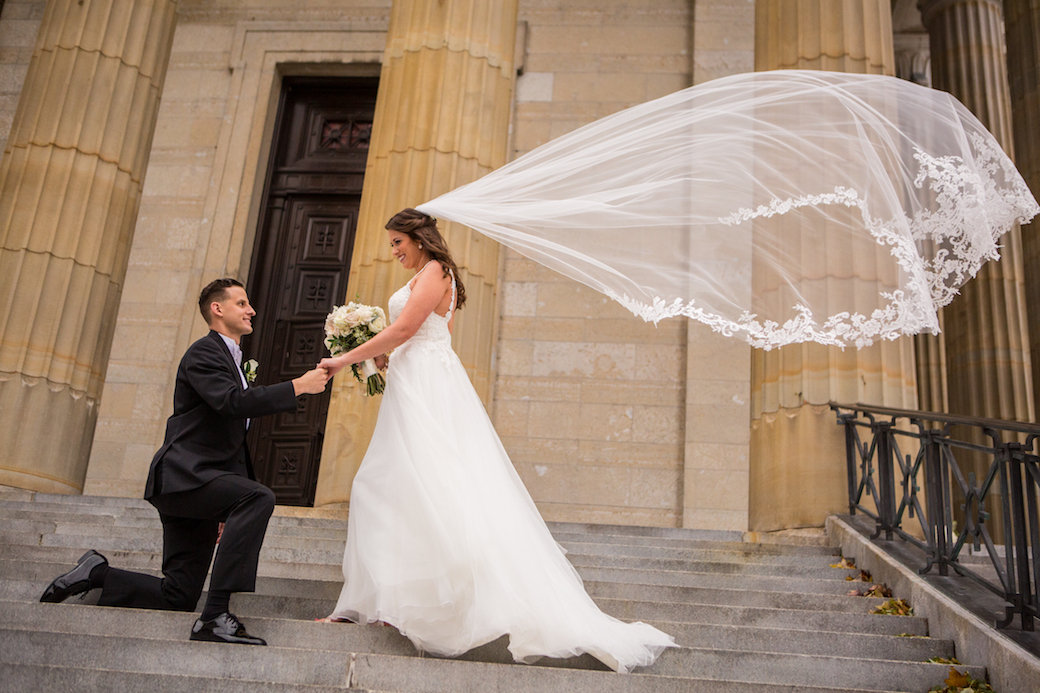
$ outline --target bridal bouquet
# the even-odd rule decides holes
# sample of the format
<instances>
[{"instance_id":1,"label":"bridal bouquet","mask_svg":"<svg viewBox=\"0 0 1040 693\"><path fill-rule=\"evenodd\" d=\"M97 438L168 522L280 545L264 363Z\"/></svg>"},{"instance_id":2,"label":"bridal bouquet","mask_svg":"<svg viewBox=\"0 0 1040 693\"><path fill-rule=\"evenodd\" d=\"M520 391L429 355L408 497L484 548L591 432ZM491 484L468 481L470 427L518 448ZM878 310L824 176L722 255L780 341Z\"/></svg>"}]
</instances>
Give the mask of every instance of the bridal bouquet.
<instances>
[{"instance_id":1,"label":"bridal bouquet","mask_svg":"<svg viewBox=\"0 0 1040 693\"><path fill-rule=\"evenodd\" d=\"M326 338L324 342L332 356L337 356L361 345L383 330L388 325L385 314L382 308L350 302L345 305L336 307L327 317L325 323ZM376 367L373 358L358 364L352 364L351 369L358 381L367 384L366 394L370 396L383 393L385 386L385 379Z\"/></svg>"}]
</instances>

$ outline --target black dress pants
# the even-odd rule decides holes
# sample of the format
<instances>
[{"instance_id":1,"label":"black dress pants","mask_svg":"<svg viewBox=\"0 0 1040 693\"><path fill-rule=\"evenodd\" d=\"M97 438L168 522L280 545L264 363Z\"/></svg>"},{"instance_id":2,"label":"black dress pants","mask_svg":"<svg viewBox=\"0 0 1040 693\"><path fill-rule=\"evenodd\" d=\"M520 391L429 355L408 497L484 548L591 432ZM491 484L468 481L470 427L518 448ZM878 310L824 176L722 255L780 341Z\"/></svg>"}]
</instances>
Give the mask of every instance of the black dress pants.
<instances>
[{"instance_id":1,"label":"black dress pants","mask_svg":"<svg viewBox=\"0 0 1040 693\"><path fill-rule=\"evenodd\" d=\"M262 484L238 475L225 475L192 490L155 496L150 501L159 511L164 537L162 578L111 568L105 578L99 605L166 610L194 611L201 595L217 540L219 522L226 523L213 564L210 589L234 592L254 592L259 553L275 503L274 493Z\"/></svg>"}]
</instances>

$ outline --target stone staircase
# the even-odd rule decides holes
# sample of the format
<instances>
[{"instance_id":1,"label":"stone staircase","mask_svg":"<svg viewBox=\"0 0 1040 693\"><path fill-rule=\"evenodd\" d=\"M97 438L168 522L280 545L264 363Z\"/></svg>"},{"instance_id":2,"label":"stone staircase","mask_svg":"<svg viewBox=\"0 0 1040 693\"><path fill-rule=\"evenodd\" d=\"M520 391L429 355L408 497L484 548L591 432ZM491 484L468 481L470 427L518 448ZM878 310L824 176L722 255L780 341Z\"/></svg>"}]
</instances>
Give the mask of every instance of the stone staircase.
<instances>
[{"instance_id":1,"label":"stone staircase","mask_svg":"<svg viewBox=\"0 0 1040 693\"><path fill-rule=\"evenodd\" d=\"M261 648L190 642L187 638L193 615L91 606L97 592L56 605L37 603L44 587L91 547L103 552L114 566L158 574L161 563L161 529L155 510L141 500L40 494L0 489L0 691L309 691L480 691L627 693L898 691L922 693L943 681L950 667L926 662L927 658L955 656L952 642L927 638L928 628L925 619L868 614L882 599L846 596L849 590L864 583L845 581L859 572L828 567L838 560L836 550L825 546L746 543L740 533L554 523L550 527L603 610L621 619L646 621L675 636L681 648L667 651L653 667L621 677L587 656L528 665L513 664L502 639L452 660L423 656L391 627L315 623L312 619L329 613L338 595L345 520L298 515L279 509L269 525L256 593L234 595L231 609L271 645ZM975 679L985 680L984 668L959 665Z\"/></svg>"}]
</instances>

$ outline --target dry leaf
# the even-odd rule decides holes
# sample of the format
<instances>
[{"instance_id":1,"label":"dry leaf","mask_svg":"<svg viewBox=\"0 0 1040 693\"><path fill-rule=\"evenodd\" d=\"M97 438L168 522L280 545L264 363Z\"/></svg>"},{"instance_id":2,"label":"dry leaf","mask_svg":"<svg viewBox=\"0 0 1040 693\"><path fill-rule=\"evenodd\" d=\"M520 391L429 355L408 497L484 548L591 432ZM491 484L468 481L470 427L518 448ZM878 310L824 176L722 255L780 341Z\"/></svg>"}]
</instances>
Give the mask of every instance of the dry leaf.
<instances>
[{"instance_id":1,"label":"dry leaf","mask_svg":"<svg viewBox=\"0 0 1040 693\"><path fill-rule=\"evenodd\" d=\"M950 688L963 688L968 686L970 682L970 678L965 674L958 671L952 667L950 669L950 674L945 682Z\"/></svg>"},{"instance_id":2,"label":"dry leaf","mask_svg":"<svg viewBox=\"0 0 1040 693\"><path fill-rule=\"evenodd\" d=\"M967 674L959 672L955 668L951 667L949 676L945 681L948 687L953 688L964 688L969 686L971 682L970 678Z\"/></svg>"},{"instance_id":3,"label":"dry leaf","mask_svg":"<svg viewBox=\"0 0 1040 693\"><path fill-rule=\"evenodd\" d=\"M950 658L941 657L937 656L925 660L929 663L943 664L950 665L958 665L963 664L954 657Z\"/></svg>"},{"instance_id":4,"label":"dry leaf","mask_svg":"<svg viewBox=\"0 0 1040 693\"><path fill-rule=\"evenodd\" d=\"M830 568L843 569L851 569L855 568L855 564L854 559L851 559L843 557L838 563L834 564L830 564Z\"/></svg>"},{"instance_id":5,"label":"dry leaf","mask_svg":"<svg viewBox=\"0 0 1040 693\"><path fill-rule=\"evenodd\" d=\"M912 616L913 610L908 603L901 599L890 599L883 604L873 609L870 613L875 614L905 616Z\"/></svg>"}]
</instances>

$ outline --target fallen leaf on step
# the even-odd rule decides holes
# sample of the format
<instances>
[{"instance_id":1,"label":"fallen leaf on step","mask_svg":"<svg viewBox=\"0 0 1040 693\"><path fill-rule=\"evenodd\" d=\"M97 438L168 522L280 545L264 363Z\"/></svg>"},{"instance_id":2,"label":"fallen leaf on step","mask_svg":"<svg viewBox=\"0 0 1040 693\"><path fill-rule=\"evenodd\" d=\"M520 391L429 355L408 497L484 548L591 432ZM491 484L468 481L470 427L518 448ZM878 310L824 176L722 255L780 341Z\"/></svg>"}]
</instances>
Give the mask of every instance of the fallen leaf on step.
<instances>
[{"instance_id":1,"label":"fallen leaf on step","mask_svg":"<svg viewBox=\"0 0 1040 693\"><path fill-rule=\"evenodd\" d=\"M970 685L971 681L970 677L966 674L958 671L955 668L951 667L949 676L944 682L951 688L964 688Z\"/></svg>"}]
</instances>

